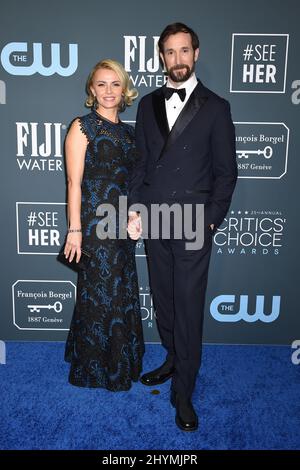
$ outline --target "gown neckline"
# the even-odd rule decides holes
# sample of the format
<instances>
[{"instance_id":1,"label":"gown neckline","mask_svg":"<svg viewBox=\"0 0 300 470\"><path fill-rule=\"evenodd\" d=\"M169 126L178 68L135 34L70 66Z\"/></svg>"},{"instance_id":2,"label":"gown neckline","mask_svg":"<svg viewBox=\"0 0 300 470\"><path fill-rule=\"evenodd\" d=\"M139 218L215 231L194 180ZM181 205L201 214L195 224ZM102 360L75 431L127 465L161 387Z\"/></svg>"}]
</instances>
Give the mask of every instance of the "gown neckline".
<instances>
[{"instance_id":1,"label":"gown neckline","mask_svg":"<svg viewBox=\"0 0 300 470\"><path fill-rule=\"evenodd\" d=\"M118 125L122 123L122 122L119 118L118 122L115 122L107 118L106 118L98 112L97 113L96 109L93 109L92 111L96 116L98 118L101 120L105 121L113 125Z\"/></svg>"}]
</instances>

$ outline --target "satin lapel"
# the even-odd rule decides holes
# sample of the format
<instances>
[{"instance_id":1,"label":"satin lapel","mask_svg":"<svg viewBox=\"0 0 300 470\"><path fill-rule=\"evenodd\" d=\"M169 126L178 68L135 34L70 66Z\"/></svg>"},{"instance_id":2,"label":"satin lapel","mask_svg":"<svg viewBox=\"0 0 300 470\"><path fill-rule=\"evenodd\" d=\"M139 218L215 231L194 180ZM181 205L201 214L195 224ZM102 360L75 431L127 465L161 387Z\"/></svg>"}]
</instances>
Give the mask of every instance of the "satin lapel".
<instances>
[{"instance_id":1,"label":"satin lapel","mask_svg":"<svg viewBox=\"0 0 300 470\"><path fill-rule=\"evenodd\" d=\"M177 119L169 135L163 150L160 156L160 159L163 155L177 139L192 120L207 100L208 98L206 95L205 90L203 86L200 82L195 89Z\"/></svg>"},{"instance_id":2,"label":"satin lapel","mask_svg":"<svg viewBox=\"0 0 300 470\"><path fill-rule=\"evenodd\" d=\"M165 103L165 99L163 94L162 87L156 92L152 94L153 107L156 120L164 141L166 141L168 137L170 132L166 113Z\"/></svg>"}]
</instances>

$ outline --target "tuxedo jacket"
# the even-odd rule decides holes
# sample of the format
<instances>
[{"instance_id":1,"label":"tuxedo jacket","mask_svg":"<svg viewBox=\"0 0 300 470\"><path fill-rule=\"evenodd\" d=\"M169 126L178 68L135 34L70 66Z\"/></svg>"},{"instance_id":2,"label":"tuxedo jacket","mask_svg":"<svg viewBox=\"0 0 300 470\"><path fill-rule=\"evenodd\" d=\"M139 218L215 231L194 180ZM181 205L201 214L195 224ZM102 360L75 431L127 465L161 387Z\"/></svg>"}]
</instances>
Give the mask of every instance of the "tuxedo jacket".
<instances>
[{"instance_id":1,"label":"tuxedo jacket","mask_svg":"<svg viewBox=\"0 0 300 470\"><path fill-rule=\"evenodd\" d=\"M208 89L198 79L198 83L178 117L171 131L169 130L165 106L163 87L143 97L140 102L138 108L136 126L136 145L138 153L138 159L131 178L129 192L129 204L140 203L148 204L153 203L195 203L204 204L206 224L213 224L217 227L221 224L229 208L237 177L237 172L235 142L235 131L231 116L229 103Z\"/></svg>"}]
</instances>

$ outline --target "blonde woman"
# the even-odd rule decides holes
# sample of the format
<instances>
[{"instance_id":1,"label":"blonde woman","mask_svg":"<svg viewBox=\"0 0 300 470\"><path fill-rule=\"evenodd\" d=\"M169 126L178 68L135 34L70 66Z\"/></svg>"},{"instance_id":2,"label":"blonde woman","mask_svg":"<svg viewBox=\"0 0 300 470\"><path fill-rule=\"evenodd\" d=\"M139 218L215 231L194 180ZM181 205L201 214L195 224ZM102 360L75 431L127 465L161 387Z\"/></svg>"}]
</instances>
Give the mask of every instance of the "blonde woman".
<instances>
[{"instance_id":1,"label":"blonde woman","mask_svg":"<svg viewBox=\"0 0 300 470\"><path fill-rule=\"evenodd\" d=\"M66 139L66 159L68 186L68 212L69 226L64 253L67 259L79 261L81 256L81 249L86 249L93 257L87 269L79 272L78 277L76 305L66 345L65 360L71 363L69 378L71 384L83 387L101 387L113 391L122 391L130 389L133 381L137 381L141 372L144 348L135 257L135 242L129 238L99 238L96 228L102 218L96 214L98 206L104 203L115 207L117 225L119 212L119 196L127 196L130 176L136 161L134 129L120 120L119 113L132 103L138 93L130 87L129 77L122 65L115 61L108 59L97 63L88 77L86 106L92 107L90 113L73 121Z\"/></svg>"}]
</instances>

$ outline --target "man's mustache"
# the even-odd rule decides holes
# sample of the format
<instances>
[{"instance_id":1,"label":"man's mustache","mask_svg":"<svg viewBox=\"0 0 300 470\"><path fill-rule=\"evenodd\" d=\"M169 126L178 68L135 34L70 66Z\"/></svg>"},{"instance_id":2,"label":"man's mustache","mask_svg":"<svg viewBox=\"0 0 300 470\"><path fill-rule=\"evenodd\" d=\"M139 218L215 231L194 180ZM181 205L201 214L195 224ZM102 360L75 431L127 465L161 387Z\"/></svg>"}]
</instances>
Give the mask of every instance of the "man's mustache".
<instances>
[{"instance_id":1,"label":"man's mustache","mask_svg":"<svg viewBox=\"0 0 300 470\"><path fill-rule=\"evenodd\" d=\"M189 66L185 64L179 64L177 65L176 65L172 67L171 68L170 70L172 71L179 70L183 68L189 69Z\"/></svg>"}]
</instances>

